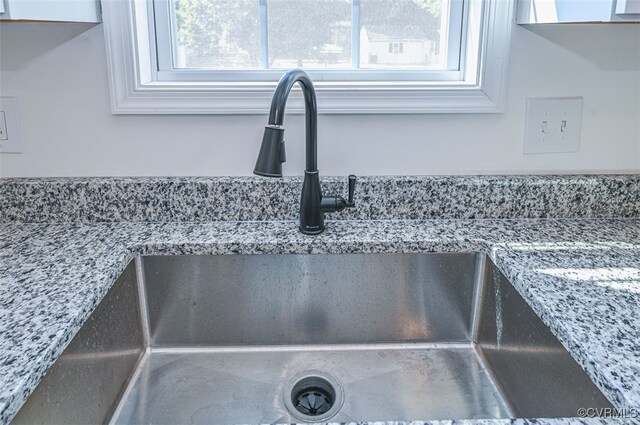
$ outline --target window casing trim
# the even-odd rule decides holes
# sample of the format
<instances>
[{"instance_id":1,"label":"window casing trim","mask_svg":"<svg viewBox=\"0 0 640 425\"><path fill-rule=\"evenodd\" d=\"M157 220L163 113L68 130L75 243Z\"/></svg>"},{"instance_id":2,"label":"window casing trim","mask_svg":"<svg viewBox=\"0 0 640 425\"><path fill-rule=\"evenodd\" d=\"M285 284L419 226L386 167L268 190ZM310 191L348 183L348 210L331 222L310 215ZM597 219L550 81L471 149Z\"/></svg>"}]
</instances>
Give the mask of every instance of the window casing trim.
<instances>
[{"instance_id":1,"label":"window casing trim","mask_svg":"<svg viewBox=\"0 0 640 425\"><path fill-rule=\"evenodd\" d=\"M438 80L436 74L433 81L324 81L310 72L316 86L319 113L344 114L469 113L495 113L503 111L503 105L510 38L514 12L512 2L503 0L470 0L468 18L470 27L467 36L466 63L477 63L477 67L464 68L462 81L452 81L450 77ZM154 40L149 35L149 0L103 0L103 15L112 111L115 114L264 114L268 112L275 82L199 81L195 77L190 81L158 81ZM288 113L303 113L301 94L293 92L288 105Z\"/></svg>"}]
</instances>

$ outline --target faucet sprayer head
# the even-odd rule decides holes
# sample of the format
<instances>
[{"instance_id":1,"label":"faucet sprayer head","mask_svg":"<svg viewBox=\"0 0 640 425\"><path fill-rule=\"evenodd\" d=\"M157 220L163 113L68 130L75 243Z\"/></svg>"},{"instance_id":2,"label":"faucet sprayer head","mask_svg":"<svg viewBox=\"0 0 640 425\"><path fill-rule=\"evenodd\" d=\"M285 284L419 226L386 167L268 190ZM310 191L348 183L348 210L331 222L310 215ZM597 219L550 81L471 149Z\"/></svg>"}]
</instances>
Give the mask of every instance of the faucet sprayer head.
<instances>
[{"instance_id":1,"label":"faucet sprayer head","mask_svg":"<svg viewBox=\"0 0 640 425\"><path fill-rule=\"evenodd\" d=\"M267 177L282 177L282 163L286 161L285 147L284 142L284 128L280 126L267 126L265 129L261 146L254 170L254 174Z\"/></svg>"}]
</instances>

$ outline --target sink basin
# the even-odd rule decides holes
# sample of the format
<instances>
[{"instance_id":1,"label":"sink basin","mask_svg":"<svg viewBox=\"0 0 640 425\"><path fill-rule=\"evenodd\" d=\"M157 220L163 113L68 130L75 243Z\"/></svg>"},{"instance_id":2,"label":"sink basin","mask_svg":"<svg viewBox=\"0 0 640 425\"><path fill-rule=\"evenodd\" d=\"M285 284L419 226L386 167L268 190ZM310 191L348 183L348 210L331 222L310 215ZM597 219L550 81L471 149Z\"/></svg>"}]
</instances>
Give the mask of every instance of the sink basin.
<instances>
[{"instance_id":1,"label":"sink basin","mask_svg":"<svg viewBox=\"0 0 640 425\"><path fill-rule=\"evenodd\" d=\"M498 418L575 417L578 408L613 407L493 263L483 253L430 254L251 255L142 257L131 263L17 415L14 423L97 423L134 424L217 423L331 422Z\"/></svg>"}]
</instances>

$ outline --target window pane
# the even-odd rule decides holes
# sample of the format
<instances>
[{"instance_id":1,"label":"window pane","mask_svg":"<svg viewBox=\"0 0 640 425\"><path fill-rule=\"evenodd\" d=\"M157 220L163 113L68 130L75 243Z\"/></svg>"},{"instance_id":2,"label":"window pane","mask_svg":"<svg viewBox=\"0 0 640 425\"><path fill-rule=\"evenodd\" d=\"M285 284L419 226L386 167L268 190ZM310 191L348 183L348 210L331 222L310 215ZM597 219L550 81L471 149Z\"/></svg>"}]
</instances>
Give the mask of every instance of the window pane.
<instances>
[{"instance_id":1,"label":"window pane","mask_svg":"<svg viewBox=\"0 0 640 425\"><path fill-rule=\"evenodd\" d=\"M441 9L442 0L361 0L360 39L360 67L368 69L446 69L446 33L442 42L440 38L441 26L446 30L446 21L443 16Z\"/></svg>"},{"instance_id":2,"label":"window pane","mask_svg":"<svg viewBox=\"0 0 640 425\"><path fill-rule=\"evenodd\" d=\"M175 67L182 68L244 69L260 67L259 8L259 0L175 0L175 30L177 37L175 53Z\"/></svg>"},{"instance_id":3,"label":"window pane","mask_svg":"<svg viewBox=\"0 0 640 425\"><path fill-rule=\"evenodd\" d=\"M351 68L351 26L352 4L351 0L268 0L269 53L269 68L283 68L300 67L313 69Z\"/></svg>"}]
</instances>

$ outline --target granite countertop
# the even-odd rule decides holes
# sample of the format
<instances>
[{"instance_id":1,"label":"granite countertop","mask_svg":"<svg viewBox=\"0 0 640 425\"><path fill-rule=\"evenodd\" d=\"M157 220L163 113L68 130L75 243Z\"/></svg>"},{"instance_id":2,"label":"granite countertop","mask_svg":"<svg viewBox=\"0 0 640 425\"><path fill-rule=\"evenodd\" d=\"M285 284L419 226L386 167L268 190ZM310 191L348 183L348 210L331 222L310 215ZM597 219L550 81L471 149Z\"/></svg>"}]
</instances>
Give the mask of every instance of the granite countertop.
<instances>
[{"instance_id":1,"label":"granite countertop","mask_svg":"<svg viewBox=\"0 0 640 425\"><path fill-rule=\"evenodd\" d=\"M323 235L311 237L299 234L295 222L301 179L215 178L154 178L0 179L0 425L8 423L89 316L131 259L138 255L385 252L486 252L617 409L640 409L640 176L401 176L361 178L356 189L357 208L332 216ZM570 419L454 421L458 423L627 423L634 419ZM322 180L325 192L345 193L346 180L337 177Z\"/></svg>"},{"instance_id":2,"label":"granite countertop","mask_svg":"<svg viewBox=\"0 0 640 425\"><path fill-rule=\"evenodd\" d=\"M330 221L325 234L315 237L304 236L297 231L295 222L136 223L70 223L48 224L8 223L0 224L0 406L0 423L7 424L131 259L137 255L182 254L293 253L480 251L489 255L616 407L628 409L640 408L640 219L522 219L516 220Z\"/></svg>"}]
</instances>

